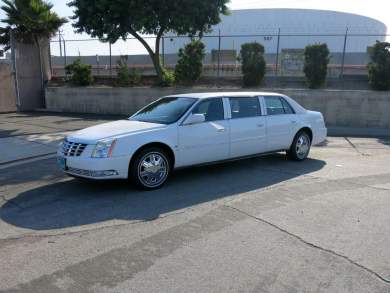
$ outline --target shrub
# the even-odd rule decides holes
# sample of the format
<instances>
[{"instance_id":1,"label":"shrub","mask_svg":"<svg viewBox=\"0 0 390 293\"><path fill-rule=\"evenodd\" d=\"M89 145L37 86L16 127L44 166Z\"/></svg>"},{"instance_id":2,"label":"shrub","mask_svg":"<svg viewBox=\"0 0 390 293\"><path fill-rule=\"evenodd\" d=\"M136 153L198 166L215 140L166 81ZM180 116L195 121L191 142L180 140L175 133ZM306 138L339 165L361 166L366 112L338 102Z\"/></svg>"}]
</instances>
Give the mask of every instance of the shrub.
<instances>
[{"instance_id":1,"label":"shrub","mask_svg":"<svg viewBox=\"0 0 390 293\"><path fill-rule=\"evenodd\" d=\"M203 60L205 56L205 45L199 40L193 40L183 48L180 49L178 54L179 58L177 65L175 67L175 77L177 82L182 83L188 84L196 82L201 77L203 66Z\"/></svg>"},{"instance_id":2,"label":"shrub","mask_svg":"<svg viewBox=\"0 0 390 293\"><path fill-rule=\"evenodd\" d=\"M241 46L240 57L242 68L243 80L244 86L259 86L264 78L266 70L266 63L264 57L264 47L260 44L256 42L251 43L246 43Z\"/></svg>"},{"instance_id":3,"label":"shrub","mask_svg":"<svg viewBox=\"0 0 390 293\"><path fill-rule=\"evenodd\" d=\"M121 86L129 86L129 85L133 86L139 84L141 80L141 75L138 69L133 68L129 70L127 60L128 62L128 56L126 55L122 55L117 62L118 67L117 71L118 83Z\"/></svg>"},{"instance_id":4,"label":"shrub","mask_svg":"<svg viewBox=\"0 0 390 293\"><path fill-rule=\"evenodd\" d=\"M117 62L118 67L117 72L118 81L119 85L124 86L125 86L129 85L130 81L130 76L127 62L128 60L128 56L126 55L121 55Z\"/></svg>"},{"instance_id":5,"label":"shrub","mask_svg":"<svg viewBox=\"0 0 390 293\"><path fill-rule=\"evenodd\" d=\"M327 44L316 44L314 45L309 45L305 47L304 56L305 59L304 64L304 71L308 84L309 88L320 88L325 82L327 74L327 67L329 63L330 57L330 53Z\"/></svg>"},{"instance_id":6,"label":"shrub","mask_svg":"<svg viewBox=\"0 0 390 293\"><path fill-rule=\"evenodd\" d=\"M129 72L129 80L131 85L136 85L140 84L141 80L141 74L139 70L135 68L131 68Z\"/></svg>"},{"instance_id":7,"label":"shrub","mask_svg":"<svg viewBox=\"0 0 390 293\"><path fill-rule=\"evenodd\" d=\"M390 43L384 42L377 42L373 47L371 51L371 61L368 65L369 81L374 90L390 90Z\"/></svg>"},{"instance_id":8,"label":"shrub","mask_svg":"<svg viewBox=\"0 0 390 293\"><path fill-rule=\"evenodd\" d=\"M71 80L74 84L84 86L90 85L93 81L93 76L92 78L91 70L92 66L87 64L83 64L80 59L76 59L73 63L68 65L65 67L66 73L71 75Z\"/></svg>"},{"instance_id":9,"label":"shrub","mask_svg":"<svg viewBox=\"0 0 390 293\"><path fill-rule=\"evenodd\" d=\"M162 79L156 83L158 84L156 85L164 87L171 86L175 81L175 77L174 72L164 69L163 70L162 75Z\"/></svg>"}]
</instances>

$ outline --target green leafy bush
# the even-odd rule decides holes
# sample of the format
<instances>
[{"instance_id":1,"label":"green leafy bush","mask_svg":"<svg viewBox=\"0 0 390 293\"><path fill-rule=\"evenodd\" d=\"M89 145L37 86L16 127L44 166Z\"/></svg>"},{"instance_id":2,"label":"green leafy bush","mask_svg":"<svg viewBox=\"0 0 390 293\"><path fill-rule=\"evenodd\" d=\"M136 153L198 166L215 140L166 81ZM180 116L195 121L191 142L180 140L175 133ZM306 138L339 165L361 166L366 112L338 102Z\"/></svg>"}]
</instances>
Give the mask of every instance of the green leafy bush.
<instances>
[{"instance_id":1,"label":"green leafy bush","mask_svg":"<svg viewBox=\"0 0 390 293\"><path fill-rule=\"evenodd\" d=\"M128 56L126 55L121 55L117 62L118 67L117 71L118 83L120 86L126 86L130 84L130 76L127 62L128 60Z\"/></svg>"},{"instance_id":2,"label":"green leafy bush","mask_svg":"<svg viewBox=\"0 0 390 293\"><path fill-rule=\"evenodd\" d=\"M126 55L122 55L124 56L120 56L119 60L117 62L118 67L117 71L118 83L121 86L131 86L138 85L141 81L141 75L139 71L135 68L133 68L129 70L127 60L128 62L128 56Z\"/></svg>"},{"instance_id":3,"label":"green leafy bush","mask_svg":"<svg viewBox=\"0 0 390 293\"><path fill-rule=\"evenodd\" d=\"M266 70L266 63L264 57L264 47L260 44L256 42L246 43L241 46L240 57L242 68L243 80L244 86L259 86L264 78Z\"/></svg>"},{"instance_id":4,"label":"green leafy bush","mask_svg":"<svg viewBox=\"0 0 390 293\"><path fill-rule=\"evenodd\" d=\"M175 83L175 77L174 72L165 69L164 68L162 72L162 76L161 80L157 81L157 85L162 87L166 87L170 86Z\"/></svg>"},{"instance_id":5,"label":"green leafy bush","mask_svg":"<svg viewBox=\"0 0 390 293\"><path fill-rule=\"evenodd\" d=\"M203 68L203 60L205 56L205 47L204 43L199 40L193 40L184 47L180 49L178 54L179 58L177 65L175 67L175 74L176 82L180 83L189 84L196 82L201 76Z\"/></svg>"},{"instance_id":6,"label":"green leafy bush","mask_svg":"<svg viewBox=\"0 0 390 293\"><path fill-rule=\"evenodd\" d=\"M384 42L377 42L373 47L371 51L371 61L368 65L369 81L373 89L380 90L390 90L390 43Z\"/></svg>"},{"instance_id":7,"label":"green leafy bush","mask_svg":"<svg viewBox=\"0 0 390 293\"><path fill-rule=\"evenodd\" d=\"M78 85L85 86L92 84L93 80L92 73L91 75L91 70L92 66L87 64L83 64L80 59L76 59L73 63L68 65L65 67L66 73L71 75L71 80L74 84Z\"/></svg>"},{"instance_id":8,"label":"green leafy bush","mask_svg":"<svg viewBox=\"0 0 390 293\"><path fill-rule=\"evenodd\" d=\"M129 78L130 84L134 86L135 85L139 85L141 82L141 74L139 70L135 68L131 68L129 72Z\"/></svg>"},{"instance_id":9,"label":"green leafy bush","mask_svg":"<svg viewBox=\"0 0 390 293\"><path fill-rule=\"evenodd\" d=\"M327 73L327 67L329 63L330 59L330 53L327 44L316 44L312 45L305 46L304 56L305 60L304 65L304 71L308 84L309 88L319 88L324 85L326 79Z\"/></svg>"}]
</instances>

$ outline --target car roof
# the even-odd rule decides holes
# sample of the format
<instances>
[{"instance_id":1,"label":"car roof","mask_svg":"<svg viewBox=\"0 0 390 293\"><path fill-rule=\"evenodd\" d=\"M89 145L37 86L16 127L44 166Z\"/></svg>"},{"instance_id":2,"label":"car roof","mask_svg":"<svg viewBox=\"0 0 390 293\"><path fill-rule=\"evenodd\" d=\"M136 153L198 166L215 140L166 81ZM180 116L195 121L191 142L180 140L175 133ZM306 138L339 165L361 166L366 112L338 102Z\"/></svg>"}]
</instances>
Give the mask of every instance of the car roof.
<instances>
[{"instance_id":1,"label":"car roof","mask_svg":"<svg viewBox=\"0 0 390 293\"><path fill-rule=\"evenodd\" d=\"M227 97L225 96L234 97L238 97L259 96L284 96L283 94L271 92L244 92L240 91L242 92L214 92L194 93L189 93L167 96L170 97L184 97L202 99L214 97Z\"/></svg>"}]
</instances>

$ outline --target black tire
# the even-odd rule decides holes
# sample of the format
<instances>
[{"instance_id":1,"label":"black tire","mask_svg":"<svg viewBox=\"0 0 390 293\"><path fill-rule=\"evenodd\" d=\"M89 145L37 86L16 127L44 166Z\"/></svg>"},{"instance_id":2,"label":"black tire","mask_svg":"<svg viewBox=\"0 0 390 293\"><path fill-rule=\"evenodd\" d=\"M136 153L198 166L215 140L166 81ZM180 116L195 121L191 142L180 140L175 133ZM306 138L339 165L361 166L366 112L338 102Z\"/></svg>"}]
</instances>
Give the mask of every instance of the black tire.
<instances>
[{"instance_id":1,"label":"black tire","mask_svg":"<svg viewBox=\"0 0 390 293\"><path fill-rule=\"evenodd\" d=\"M311 140L309 134L305 131L303 130L298 132L294 138L294 139L290 148L287 153L290 159L294 160L295 161L302 161L306 159L309 154L311 146Z\"/></svg>"},{"instance_id":2,"label":"black tire","mask_svg":"<svg viewBox=\"0 0 390 293\"><path fill-rule=\"evenodd\" d=\"M165 183L169 177L172 169L170 156L163 149L156 147L148 147L138 152L132 160L129 167L129 179L136 184L136 186L142 189L147 190L151 190L161 188ZM154 165L158 161L152 157L156 158L161 159L161 165ZM142 176L143 173L146 176Z\"/></svg>"}]
</instances>

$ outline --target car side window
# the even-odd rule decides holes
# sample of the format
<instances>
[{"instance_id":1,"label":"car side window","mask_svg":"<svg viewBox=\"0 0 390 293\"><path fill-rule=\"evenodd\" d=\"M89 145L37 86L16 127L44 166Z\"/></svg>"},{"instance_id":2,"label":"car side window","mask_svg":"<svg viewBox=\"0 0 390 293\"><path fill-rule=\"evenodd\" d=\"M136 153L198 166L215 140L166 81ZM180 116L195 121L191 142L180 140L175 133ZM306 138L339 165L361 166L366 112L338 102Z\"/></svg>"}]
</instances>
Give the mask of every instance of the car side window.
<instances>
[{"instance_id":1,"label":"car side window","mask_svg":"<svg viewBox=\"0 0 390 293\"><path fill-rule=\"evenodd\" d=\"M200 102L197 106L193 109L192 114L203 114L205 117L205 121L214 121L223 120L224 118L224 111L223 102L222 98L212 98Z\"/></svg>"},{"instance_id":2,"label":"car side window","mask_svg":"<svg viewBox=\"0 0 390 293\"><path fill-rule=\"evenodd\" d=\"M295 114L295 112L291 106L284 98L280 98L282 102L285 113L286 114Z\"/></svg>"},{"instance_id":3,"label":"car side window","mask_svg":"<svg viewBox=\"0 0 390 293\"><path fill-rule=\"evenodd\" d=\"M252 117L261 116L261 112L260 105L259 101L257 97L232 97L234 98L229 98L230 104L231 109L232 119L241 118Z\"/></svg>"},{"instance_id":4,"label":"car side window","mask_svg":"<svg viewBox=\"0 0 390 293\"><path fill-rule=\"evenodd\" d=\"M282 101L279 97L273 96L268 96L270 97L265 97L265 102L268 116L269 115L276 115L285 114L284 105L283 107Z\"/></svg>"}]
</instances>

